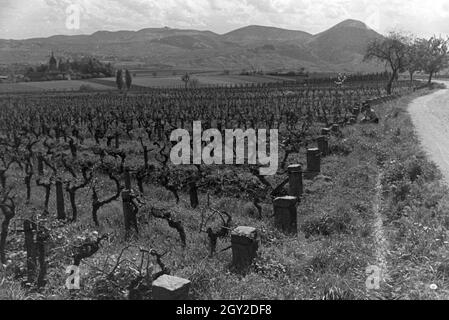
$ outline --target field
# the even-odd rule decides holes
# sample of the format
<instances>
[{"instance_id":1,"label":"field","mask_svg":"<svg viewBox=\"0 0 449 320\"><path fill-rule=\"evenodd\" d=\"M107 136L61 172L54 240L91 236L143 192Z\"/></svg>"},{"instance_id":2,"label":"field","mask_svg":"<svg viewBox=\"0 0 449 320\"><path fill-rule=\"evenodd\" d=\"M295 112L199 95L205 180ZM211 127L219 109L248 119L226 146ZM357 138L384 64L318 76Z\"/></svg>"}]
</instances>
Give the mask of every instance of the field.
<instances>
[{"instance_id":1,"label":"field","mask_svg":"<svg viewBox=\"0 0 449 320\"><path fill-rule=\"evenodd\" d=\"M0 93L13 93L36 92L75 91L79 91L82 86L90 86L94 90L110 90L110 87L99 84L93 83L86 81L74 80L69 81L48 81L38 82L16 83L0 83Z\"/></svg>"},{"instance_id":2,"label":"field","mask_svg":"<svg viewBox=\"0 0 449 320\"><path fill-rule=\"evenodd\" d=\"M48 81L20 83L0 83L0 93L50 92L67 91L79 91L82 86L89 86L91 90L99 91L116 90L115 78L102 78L100 79L77 80L65 81ZM270 83L286 81L291 81L291 79L281 77L269 76L255 76L227 75L211 72L199 72L191 75L192 79L196 79L199 87L216 86L245 85L249 84ZM137 73L133 80L133 84L135 88L182 88L186 85L181 79L181 75L175 75L159 72L157 76L146 73Z\"/></svg>"},{"instance_id":3,"label":"field","mask_svg":"<svg viewBox=\"0 0 449 320\"><path fill-rule=\"evenodd\" d=\"M280 82L286 79L267 76L253 76L231 75L226 75L210 73L200 73L198 74L192 74L191 78L197 80L200 87L215 86L243 85L248 84L269 83ZM181 75L151 76L153 75L139 75L133 79L133 84L138 86L150 88L181 88L185 86L184 82L181 79ZM106 78L101 80L110 82L111 86L115 86L115 78Z\"/></svg>"},{"instance_id":4,"label":"field","mask_svg":"<svg viewBox=\"0 0 449 320\"><path fill-rule=\"evenodd\" d=\"M436 279L419 268L421 256L427 256L432 263L440 263L433 252L443 249L426 246L443 233L414 235L405 230L415 230L412 219L395 216L407 205L417 212L445 193L438 186L438 171L420 153L404 109L410 97L428 93L429 89L417 90L421 83L397 82L392 96L387 96L382 83L359 84L344 88L333 86L305 87L301 85L272 82L265 85L239 88L162 89L128 95L97 93L91 95L67 94L17 96L0 100L2 211L3 215L0 247L1 271L0 299L26 298L39 299L154 299L151 284L164 273L191 280L190 299L314 299L421 298L436 297L425 281L446 281L444 277ZM279 131L279 168L273 176L260 176L261 164L223 165L174 165L170 160L170 133L177 127L192 132L192 121L201 120L204 128L216 128L219 133L226 128L267 128ZM366 271L369 266L383 266L385 241L395 245L412 241L422 251L408 251L408 277L401 277L402 263L388 265L390 278L382 280L377 290L367 290ZM248 251L237 259L230 232L240 226L256 227L259 243L256 257L248 256ZM68 266L81 267L81 290L65 289ZM283 211L275 208L275 200L289 195L293 213L286 224L278 222ZM362 103L367 101L375 108L379 121L364 121ZM301 163L302 188L293 180L288 167ZM421 287L413 287L410 281L421 274L426 278ZM422 203L414 203L407 196L422 190ZM146 78L136 77L134 83L141 86L151 86ZM385 219L389 231L379 232L379 219ZM420 220L421 226L435 227L431 220ZM437 213L436 219L447 219L443 209ZM405 253L398 245L395 250L399 258Z\"/></svg>"}]
</instances>

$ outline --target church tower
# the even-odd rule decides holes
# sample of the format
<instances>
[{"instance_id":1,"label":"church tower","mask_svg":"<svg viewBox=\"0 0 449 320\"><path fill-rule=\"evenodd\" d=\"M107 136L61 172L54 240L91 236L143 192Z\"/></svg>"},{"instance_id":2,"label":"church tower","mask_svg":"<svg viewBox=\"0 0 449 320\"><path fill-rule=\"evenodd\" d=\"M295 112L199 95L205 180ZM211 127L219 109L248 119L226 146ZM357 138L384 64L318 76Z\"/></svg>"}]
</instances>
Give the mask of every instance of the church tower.
<instances>
[{"instance_id":1,"label":"church tower","mask_svg":"<svg viewBox=\"0 0 449 320\"><path fill-rule=\"evenodd\" d=\"M52 50L51 55L49 62L49 71L57 71L57 62L55 56L54 58L54 54Z\"/></svg>"}]
</instances>

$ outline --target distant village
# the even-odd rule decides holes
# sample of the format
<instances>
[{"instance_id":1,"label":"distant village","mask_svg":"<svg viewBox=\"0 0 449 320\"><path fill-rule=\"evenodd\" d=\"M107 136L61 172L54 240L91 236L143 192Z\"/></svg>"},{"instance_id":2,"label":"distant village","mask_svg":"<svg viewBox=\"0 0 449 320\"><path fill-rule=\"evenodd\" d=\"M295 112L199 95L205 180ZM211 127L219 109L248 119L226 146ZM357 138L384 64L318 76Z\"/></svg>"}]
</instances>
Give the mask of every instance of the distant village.
<instances>
[{"instance_id":1,"label":"distant village","mask_svg":"<svg viewBox=\"0 0 449 320\"><path fill-rule=\"evenodd\" d=\"M86 57L79 59L73 59L56 58L52 51L48 63L33 67L28 67L24 73L14 74L0 74L0 83L9 82L27 82L36 81L67 80L77 80L95 78L101 78L114 76L114 67L109 63L104 63L95 58L90 57Z\"/></svg>"}]
</instances>

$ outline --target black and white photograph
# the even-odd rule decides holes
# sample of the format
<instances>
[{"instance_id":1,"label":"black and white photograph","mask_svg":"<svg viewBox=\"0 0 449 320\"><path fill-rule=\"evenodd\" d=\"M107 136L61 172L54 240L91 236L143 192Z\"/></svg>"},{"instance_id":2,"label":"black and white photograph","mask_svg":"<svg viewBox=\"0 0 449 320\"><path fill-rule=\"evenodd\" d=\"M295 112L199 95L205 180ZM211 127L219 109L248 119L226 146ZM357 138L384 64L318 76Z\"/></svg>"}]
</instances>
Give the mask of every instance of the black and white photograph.
<instances>
[{"instance_id":1,"label":"black and white photograph","mask_svg":"<svg viewBox=\"0 0 449 320\"><path fill-rule=\"evenodd\" d=\"M205 318L233 316L273 317L282 313L283 303L333 300L346 301L449 300L449 0L0 0L0 301L90 301L145 300L166 315ZM170 302L152 304L151 300Z\"/></svg>"}]
</instances>

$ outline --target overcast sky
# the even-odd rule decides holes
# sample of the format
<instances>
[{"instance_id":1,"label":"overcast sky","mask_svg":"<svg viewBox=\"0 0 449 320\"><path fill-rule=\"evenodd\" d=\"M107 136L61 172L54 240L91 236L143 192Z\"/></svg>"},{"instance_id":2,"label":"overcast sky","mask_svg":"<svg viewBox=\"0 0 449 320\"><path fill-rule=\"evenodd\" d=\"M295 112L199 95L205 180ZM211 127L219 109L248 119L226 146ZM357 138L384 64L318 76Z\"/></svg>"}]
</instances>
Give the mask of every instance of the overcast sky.
<instances>
[{"instance_id":1,"label":"overcast sky","mask_svg":"<svg viewBox=\"0 0 449 320\"><path fill-rule=\"evenodd\" d=\"M224 33L240 27L253 24L279 27L316 33L320 32L348 18L364 21L371 28L382 33L394 30L411 32L419 36L441 35L449 35L449 0L266 0L0 0L0 39L18 39L48 36L58 34L89 34L99 30L137 30L149 27L191 28ZM66 25L67 16L66 8L74 3L80 8L80 29L69 30Z\"/></svg>"}]
</instances>

